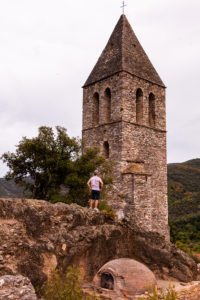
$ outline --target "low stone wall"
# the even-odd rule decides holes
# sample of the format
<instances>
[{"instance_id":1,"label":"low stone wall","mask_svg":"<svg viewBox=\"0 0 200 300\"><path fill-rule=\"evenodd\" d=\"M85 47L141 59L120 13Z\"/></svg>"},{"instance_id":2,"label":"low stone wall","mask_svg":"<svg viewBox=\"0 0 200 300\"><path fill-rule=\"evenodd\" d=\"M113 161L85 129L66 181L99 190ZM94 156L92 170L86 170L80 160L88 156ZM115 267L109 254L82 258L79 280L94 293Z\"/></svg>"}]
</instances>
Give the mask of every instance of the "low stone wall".
<instances>
[{"instance_id":1,"label":"low stone wall","mask_svg":"<svg viewBox=\"0 0 200 300\"><path fill-rule=\"evenodd\" d=\"M189 284L188 284L176 292L179 294L177 296L177 300L199 300L200 298L200 281L196 282L193 282Z\"/></svg>"},{"instance_id":2,"label":"low stone wall","mask_svg":"<svg viewBox=\"0 0 200 300\"><path fill-rule=\"evenodd\" d=\"M177 300L199 300L200 298L200 281L195 281L187 283L177 282L162 281L158 281L158 290L162 290L164 294L167 294L167 288L171 286L173 287L177 294ZM139 295L134 297L133 300L143 300L148 299L148 292L147 292L143 295Z\"/></svg>"},{"instance_id":3,"label":"low stone wall","mask_svg":"<svg viewBox=\"0 0 200 300\"><path fill-rule=\"evenodd\" d=\"M163 291L163 295L167 293L167 287L168 289L170 285L171 286L176 290L177 296L176 300L199 300L200 298L200 281L191 282L189 283L175 282L171 282L162 280L158 280L158 290ZM125 292L123 296L118 296L116 292L116 291L99 288L93 286L95 285L91 284L85 284L84 289L85 294L88 295L94 295L94 294L100 298L98 299L105 300L123 300L127 299L132 300L148 300L149 298L149 293L147 292L146 291L144 295L131 296L126 293Z\"/></svg>"}]
</instances>

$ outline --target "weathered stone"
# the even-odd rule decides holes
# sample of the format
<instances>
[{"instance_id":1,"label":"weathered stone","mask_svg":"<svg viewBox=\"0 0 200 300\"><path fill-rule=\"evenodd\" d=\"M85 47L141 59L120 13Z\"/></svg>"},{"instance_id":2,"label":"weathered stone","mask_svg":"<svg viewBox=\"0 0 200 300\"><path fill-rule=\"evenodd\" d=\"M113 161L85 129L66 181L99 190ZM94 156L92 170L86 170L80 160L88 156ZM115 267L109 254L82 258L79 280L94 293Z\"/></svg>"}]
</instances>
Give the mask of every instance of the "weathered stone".
<instances>
[{"instance_id":1,"label":"weathered stone","mask_svg":"<svg viewBox=\"0 0 200 300\"><path fill-rule=\"evenodd\" d=\"M186 254L165 240L159 233L141 232L137 226L130 220L116 221L107 220L106 216L103 212L99 212L78 206L77 204L67 205L62 203L52 204L45 201L20 199L0 199L0 249L3 261L0 267L0 274L20 274L29 278L35 287L40 287L48 277L51 270L57 267L64 271L70 264L74 263L83 268L85 281L91 281L96 273L103 265L111 260L119 258L128 258L135 259L143 263L150 268L156 276L161 278L165 275L165 279L174 277L183 281L196 280L197 268L195 262ZM14 228L14 232L10 230Z\"/></svg>"},{"instance_id":2,"label":"weathered stone","mask_svg":"<svg viewBox=\"0 0 200 300\"><path fill-rule=\"evenodd\" d=\"M17 276L6 275L0 277L0 299L3 300L13 299L14 300L37 300L37 298L33 287L29 279L25 277L19 275Z\"/></svg>"}]
</instances>

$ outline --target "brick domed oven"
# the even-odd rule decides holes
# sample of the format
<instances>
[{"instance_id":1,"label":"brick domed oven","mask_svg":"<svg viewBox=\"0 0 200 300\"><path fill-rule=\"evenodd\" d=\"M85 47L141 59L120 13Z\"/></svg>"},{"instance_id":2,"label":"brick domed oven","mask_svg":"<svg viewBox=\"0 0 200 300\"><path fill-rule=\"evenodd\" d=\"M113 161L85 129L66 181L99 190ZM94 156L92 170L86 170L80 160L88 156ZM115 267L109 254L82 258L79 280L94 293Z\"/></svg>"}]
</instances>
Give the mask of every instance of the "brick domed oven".
<instances>
[{"instance_id":1,"label":"brick domed oven","mask_svg":"<svg viewBox=\"0 0 200 300\"><path fill-rule=\"evenodd\" d=\"M149 289L155 286L156 282L155 276L150 269L149 269L143 264L135 260L126 258L119 258L121 259L116 259L109 262L104 265L98 272L94 278L94 283L97 287L116 292L117 296L131 295L130 296L142 294Z\"/></svg>"}]
</instances>

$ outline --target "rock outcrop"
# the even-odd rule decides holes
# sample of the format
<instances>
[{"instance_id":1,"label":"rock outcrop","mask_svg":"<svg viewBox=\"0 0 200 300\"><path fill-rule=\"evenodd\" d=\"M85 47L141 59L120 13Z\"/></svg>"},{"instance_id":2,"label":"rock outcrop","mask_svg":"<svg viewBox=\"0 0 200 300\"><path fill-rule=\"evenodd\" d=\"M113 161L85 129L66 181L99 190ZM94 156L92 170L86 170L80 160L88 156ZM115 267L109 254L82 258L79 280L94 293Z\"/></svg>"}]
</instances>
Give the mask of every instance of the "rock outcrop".
<instances>
[{"instance_id":1,"label":"rock outcrop","mask_svg":"<svg viewBox=\"0 0 200 300\"><path fill-rule=\"evenodd\" d=\"M35 287L41 286L48 276L51 270L57 267L64 270L73 262L83 268L85 280L91 281L98 270L106 263L111 260L118 258L133 258L145 264L153 271L157 278L168 279L175 278L181 281L186 281L195 280L197 273L196 263L186 254L171 244L166 242L165 238L156 233L142 232L128 220L115 221L109 220L104 212L99 212L86 208L81 207L75 204L67 205L62 203L52 204L45 201L21 199L0 199L0 275L19 274L28 277Z\"/></svg>"},{"instance_id":2,"label":"rock outcrop","mask_svg":"<svg viewBox=\"0 0 200 300\"><path fill-rule=\"evenodd\" d=\"M20 275L16 276L9 275L5 275L0 277L0 299L3 300L11 299L16 300L37 300L37 298L33 287L29 279Z\"/></svg>"}]
</instances>

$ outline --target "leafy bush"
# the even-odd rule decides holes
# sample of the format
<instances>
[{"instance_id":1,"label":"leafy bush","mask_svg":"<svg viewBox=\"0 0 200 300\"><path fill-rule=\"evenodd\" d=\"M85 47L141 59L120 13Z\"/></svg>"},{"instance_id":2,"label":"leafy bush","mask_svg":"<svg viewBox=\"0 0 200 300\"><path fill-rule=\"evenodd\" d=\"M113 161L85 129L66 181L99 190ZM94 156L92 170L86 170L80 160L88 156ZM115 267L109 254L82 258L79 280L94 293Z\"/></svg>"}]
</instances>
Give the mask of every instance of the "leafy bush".
<instances>
[{"instance_id":1,"label":"leafy bush","mask_svg":"<svg viewBox=\"0 0 200 300\"><path fill-rule=\"evenodd\" d=\"M165 293L162 288L158 290L158 288L156 285L153 289L149 294L147 298L142 298L139 300L177 300L177 293L174 288L174 286L169 285Z\"/></svg>"},{"instance_id":2,"label":"leafy bush","mask_svg":"<svg viewBox=\"0 0 200 300\"><path fill-rule=\"evenodd\" d=\"M116 215L111 206L105 201L100 201L99 206L99 210L104 212L107 220L110 220L114 221Z\"/></svg>"},{"instance_id":3,"label":"leafy bush","mask_svg":"<svg viewBox=\"0 0 200 300\"><path fill-rule=\"evenodd\" d=\"M93 296L85 295L82 290L83 279L82 278L81 273L79 268L73 265L74 266L69 266L65 274L61 274L58 270L55 270L51 272L50 278L45 284L43 287L43 298L46 300L98 300L98 299L94 294Z\"/></svg>"},{"instance_id":4,"label":"leafy bush","mask_svg":"<svg viewBox=\"0 0 200 300\"><path fill-rule=\"evenodd\" d=\"M82 206L87 206L91 191L88 189L87 183L89 179L93 174L94 170L97 169L100 171L100 176L102 179L104 184L103 191L101 194L101 198L106 197L107 190L107 186L113 181L112 174L112 163L108 161L103 157L99 155L99 148L95 148L91 149L86 149L83 155L79 156L74 163L72 172L67 175L64 185L69 188L69 192L66 196L66 200L77 203Z\"/></svg>"}]
</instances>

